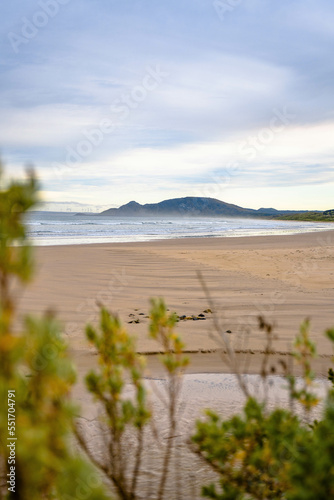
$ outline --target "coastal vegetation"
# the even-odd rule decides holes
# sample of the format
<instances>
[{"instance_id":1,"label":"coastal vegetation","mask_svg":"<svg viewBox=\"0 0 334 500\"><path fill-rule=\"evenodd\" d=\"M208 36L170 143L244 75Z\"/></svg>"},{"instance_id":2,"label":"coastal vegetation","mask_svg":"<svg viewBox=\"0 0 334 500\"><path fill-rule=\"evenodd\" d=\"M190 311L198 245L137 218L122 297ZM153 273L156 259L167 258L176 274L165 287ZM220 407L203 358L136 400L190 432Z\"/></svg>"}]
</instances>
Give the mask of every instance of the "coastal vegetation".
<instances>
[{"instance_id":1,"label":"coastal vegetation","mask_svg":"<svg viewBox=\"0 0 334 500\"><path fill-rule=\"evenodd\" d=\"M75 372L61 333L61 326L50 310L41 318L31 316L24 319L23 326L19 325L18 314L18 302L24 288L32 279L34 267L32 249L27 242L26 229L23 222L24 214L38 202L38 183L31 172L25 183L13 182L5 185L1 176L0 207L0 417L0 499L15 498L22 500L59 498L66 499L78 498L78 491L89 487L88 500L107 499L95 469L77 453L73 452L70 440L76 409L70 395L75 379Z\"/></svg>"},{"instance_id":2,"label":"coastal vegetation","mask_svg":"<svg viewBox=\"0 0 334 500\"><path fill-rule=\"evenodd\" d=\"M103 453L104 457L102 462L90 449L86 437L76 425L75 433L82 448L95 466L107 477L114 486L120 498L124 500L137 499L138 481L142 471L142 460L146 441L144 435L152 416L152 412L144 382L145 358L137 354L135 339L128 334L117 316L112 314L101 305L99 332L91 325L87 326L86 333L89 342L94 346L99 358L99 369L88 374L86 378L86 384L89 391L100 404L104 411L107 444ZM164 447L161 471L157 472L153 497L159 500L163 499L174 443L174 437L177 432L178 423L177 418L178 403L182 382L182 373L189 360L183 353L184 345L174 329L177 319L175 313L169 314L163 300L152 300L150 332L150 337L157 341L163 354L159 357L164 370L167 383L163 396L166 402L166 411L168 415L169 428L167 443ZM133 443L133 457L128 454L129 443L125 434L132 430L135 435ZM130 383L134 390L134 396L130 398L123 397L126 383Z\"/></svg>"},{"instance_id":3,"label":"coastal vegetation","mask_svg":"<svg viewBox=\"0 0 334 500\"><path fill-rule=\"evenodd\" d=\"M290 374L287 365L282 362L290 398L290 408L277 408L269 412L266 403L266 399L262 401L246 393L247 400L242 414L226 419L214 412L208 410L206 420L197 423L196 433L193 437L194 449L220 476L219 484L209 484L203 488L203 494L208 498L219 500L264 499L312 500L332 498L334 490L334 474L333 470L334 448L334 387L329 387L324 406L323 418L319 421L311 419L311 410L320 403L314 391L315 387L311 361L316 356L316 347L310 339L309 322L305 321L302 325L294 343L293 358L301 365L303 376L303 384L298 386L296 378ZM259 317L261 325L269 339L273 333L272 326ZM329 339L334 343L334 328L325 332ZM295 402L303 409L304 417L295 412ZM333 385L334 373L330 368L329 377ZM263 372L263 377L267 378L269 373Z\"/></svg>"},{"instance_id":4,"label":"coastal vegetation","mask_svg":"<svg viewBox=\"0 0 334 500\"><path fill-rule=\"evenodd\" d=\"M297 213L286 215L281 215L276 219L282 220L299 221L322 222L334 222L334 210L330 210L322 212L314 212L310 211Z\"/></svg>"},{"instance_id":5,"label":"coastal vegetation","mask_svg":"<svg viewBox=\"0 0 334 500\"><path fill-rule=\"evenodd\" d=\"M140 498L139 486L144 448L144 432L149 432L151 441L157 438L152 423L153 411L144 381L145 359L137 354L135 342L117 317L100 304L100 326L87 325L86 335L97 354L96 368L85 377L86 387L101 407L101 426L107 451L101 458L87 440L78 422L81 411L72 396L76 379L75 369L59 324L53 311L47 311L42 318L30 316L19 322L18 307L20 294L33 278L34 265L32 248L28 244L23 215L37 203L39 185L31 172L25 182L1 183L0 202L0 410L0 499L73 499L104 500L114 498L129 500ZM311 410L320 403L315 391L312 361L317 352L311 338L309 321L304 321L296 338L292 355L302 369L302 384L291 374L285 361L280 362L290 398L290 407L270 410L265 402L250 393L234 362L233 351L226 341L226 348L246 399L243 413L228 419L211 410L197 423L189 442L184 443L216 473L218 480L203 486L203 496L219 500L274 499L326 499L334 497L334 407L333 370L329 370L329 382L321 419L313 421ZM158 342L161 353L160 359L167 381L165 393L159 395L165 400L168 428L165 443L161 446L162 468L153 476L152 499L166 498L165 490L178 425L177 412L183 372L189 360L183 355L184 345L176 332L177 316L169 314L163 300L153 300L151 304L149 335ZM258 325L265 344L261 374L264 385L271 373L277 373L270 364L270 355L274 334L274 327L261 317ZM334 328L326 331L329 341L334 342ZM217 332L225 342L225 337L217 325ZM129 385L133 388L130 397L126 390ZM126 442L132 443L130 456Z\"/></svg>"}]
</instances>

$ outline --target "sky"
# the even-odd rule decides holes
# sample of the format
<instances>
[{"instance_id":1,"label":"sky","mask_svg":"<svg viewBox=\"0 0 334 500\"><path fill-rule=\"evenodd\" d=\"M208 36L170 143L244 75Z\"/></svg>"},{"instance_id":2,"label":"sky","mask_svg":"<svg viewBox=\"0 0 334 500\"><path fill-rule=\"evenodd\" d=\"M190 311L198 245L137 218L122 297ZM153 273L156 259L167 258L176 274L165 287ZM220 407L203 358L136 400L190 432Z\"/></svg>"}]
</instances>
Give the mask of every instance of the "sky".
<instances>
[{"instance_id":1,"label":"sky","mask_svg":"<svg viewBox=\"0 0 334 500\"><path fill-rule=\"evenodd\" d=\"M73 0L12 0L0 6L0 153L8 176L22 177L27 165L34 165L41 183L41 197L46 202L118 206L134 200L140 203L152 203L183 196L206 196L249 208L272 207L279 209L324 210L334 208L334 7L333 0Z\"/></svg>"}]
</instances>

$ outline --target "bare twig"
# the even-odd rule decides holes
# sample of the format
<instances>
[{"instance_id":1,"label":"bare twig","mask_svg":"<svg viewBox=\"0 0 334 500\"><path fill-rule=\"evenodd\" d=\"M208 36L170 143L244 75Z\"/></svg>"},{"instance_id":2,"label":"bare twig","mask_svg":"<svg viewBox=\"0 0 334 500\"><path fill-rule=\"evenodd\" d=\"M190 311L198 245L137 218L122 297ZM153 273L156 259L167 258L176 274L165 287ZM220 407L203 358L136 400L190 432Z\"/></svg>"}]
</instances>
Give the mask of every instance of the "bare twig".
<instances>
[{"instance_id":1,"label":"bare twig","mask_svg":"<svg viewBox=\"0 0 334 500\"><path fill-rule=\"evenodd\" d=\"M108 479L110 479L110 472L108 468L103 464L98 461L94 455L89 449L86 442L81 433L77 425L74 425L73 429L74 433L74 435L76 438L80 446L94 465L101 471L105 474Z\"/></svg>"},{"instance_id":2,"label":"bare twig","mask_svg":"<svg viewBox=\"0 0 334 500\"><path fill-rule=\"evenodd\" d=\"M169 470L169 465L172 453L174 442L173 440L176 433L177 421L175 417L176 409L177 396L179 391L177 387L178 380L176 379L177 375L172 374L169 381L168 395L169 397L169 414L170 428L168 438L167 445L164 458L162 471L160 483L158 493L158 500L163 500L165 486Z\"/></svg>"},{"instance_id":3,"label":"bare twig","mask_svg":"<svg viewBox=\"0 0 334 500\"><path fill-rule=\"evenodd\" d=\"M141 464L143 449L143 444L144 430L142 426L138 430L137 449L134 469L133 470L131 489L131 495L134 499L135 498L137 483L139 475L141 468Z\"/></svg>"},{"instance_id":4,"label":"bare twig","mask_svg":"<svg viewBox=\"0 0 334 500\"><path fill-rule=\"evenodd\" d=\"M197 275L207 299L210 306L214 312L213 317L214 327L222 342L221 342L226 349L228 357L228 363L232 372L237 378L240 387L244 394L247 398L250 396L247 385L245 383L239 370L238 362L236 358L235 351L231 345L228 337L221 327L219 321L218 317L215 311L215 305L205 281L201 272L202 271L198 271Z\"/></svg>"}]
</instances>

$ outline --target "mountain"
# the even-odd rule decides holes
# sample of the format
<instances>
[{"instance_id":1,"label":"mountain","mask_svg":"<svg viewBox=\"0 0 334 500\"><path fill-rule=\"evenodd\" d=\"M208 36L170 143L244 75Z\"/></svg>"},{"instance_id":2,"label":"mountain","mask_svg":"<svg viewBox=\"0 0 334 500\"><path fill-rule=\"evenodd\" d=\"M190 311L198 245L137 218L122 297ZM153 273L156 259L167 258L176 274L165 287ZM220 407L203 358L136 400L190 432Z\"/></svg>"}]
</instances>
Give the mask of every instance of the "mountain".
<instances>
[{"instance_id":1,"label":"mountain","mask_svg":"<svg viewBox=\"0 0 334 500\"><path fill-rule=\"evenodd\" d=\"M271 217L291 213L291 211L278 211L272 208L263 208L256 210L245 208L235 205L226 203L217 199L201 197L186 197L166 200L159 203L149 204L142 205L134 201L132 201L118 208L111 208L99 214L101 216L116 216L120 217L129 216L133 217L152 216L204 216L216 216L249 218L256 217Z\"/></svg>"}]
</instances>

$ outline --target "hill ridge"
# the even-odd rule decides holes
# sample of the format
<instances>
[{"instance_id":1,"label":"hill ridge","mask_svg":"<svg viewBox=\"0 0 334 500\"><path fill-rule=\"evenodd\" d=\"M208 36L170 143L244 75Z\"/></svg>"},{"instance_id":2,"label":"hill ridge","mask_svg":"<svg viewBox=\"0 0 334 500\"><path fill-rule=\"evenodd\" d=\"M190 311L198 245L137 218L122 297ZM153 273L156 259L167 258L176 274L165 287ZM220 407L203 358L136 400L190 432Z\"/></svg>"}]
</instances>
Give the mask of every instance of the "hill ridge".
<instances>
[{"instance_id":1,"label":"hill ridge","mask_svg":"<svg viewBox=\"0 0 334 500\"><path fill-rule=\"evenodd\" d=\"M111 208L100 213L99 216L130 216L134 217L147 216L214 216L239 217L273 217L273 215L283 215L295 213L296 212L287 210L281 211L271 208L261 208L258 210L241 207L237 205L228 203L214 198L204 197L196 197L189 196L185 197L168 199L157 203L147 203L143 205L135 201L132 201L117 208Z\"/></svg>"}]
</instances>

